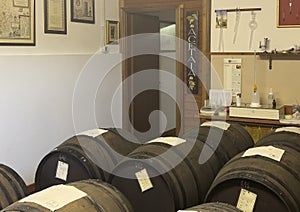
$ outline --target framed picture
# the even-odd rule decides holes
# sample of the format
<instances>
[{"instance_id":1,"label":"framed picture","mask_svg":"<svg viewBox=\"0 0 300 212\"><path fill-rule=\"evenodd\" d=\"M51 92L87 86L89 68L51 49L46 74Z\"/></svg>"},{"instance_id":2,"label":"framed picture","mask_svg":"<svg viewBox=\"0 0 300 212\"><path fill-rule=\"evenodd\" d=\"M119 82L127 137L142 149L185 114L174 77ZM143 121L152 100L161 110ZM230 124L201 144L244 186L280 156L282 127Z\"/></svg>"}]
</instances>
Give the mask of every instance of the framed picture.
<instances>
[{"instance_id":1,"label":"framed picture","mask_svg":"<svg viewBox=\"0 0 300 212\"><path fill-rule=\"evenodd\" d=\"M119 39L119 23L120 22L116 21L107 20L106 23L106 44L117 44Z\"/></svg>"},{"instance_id":2,"label":"framed picture","mask_svg":"<svg viewBox=\"0 0 300 212\"><path fill-rule=\"evenodd\" d=\"M1 0L0 15L0 45L35 45L35 0L13 0L9 1L5 0Z\"/></svg>"},{"instance_id":3,"label":"framed picture","mask_svg":"<svg viewBox=\"0 0 300 212\"><path fill-rule=\"evenodd\" d=\"M95 22L95 0L71 0L71 21L73 22L77 22L94 24Z\"/></svg>"},{"instance_id":4,"label":"framed picture","mask_svg":"<svg viewBox=\"0 0 300 212\"><path fill-rule=\"evenodd\" d=\"M45 28L45 33L62 34L67 34L66 12L66 0L44 0L44 13L45 19L44 17L45 24L44 22Z\"/></svg>"},{"instance_id":5,"label":"framed picture","mask_svg":"<svg viewBox=\"0 0 300 212\"><path fill-rule=\"evenodd\" d=\"M296 0L277 0L277 27L300 27L300 10L299 12L300 5L300 1Z\"/></svg>"}]
</instances>

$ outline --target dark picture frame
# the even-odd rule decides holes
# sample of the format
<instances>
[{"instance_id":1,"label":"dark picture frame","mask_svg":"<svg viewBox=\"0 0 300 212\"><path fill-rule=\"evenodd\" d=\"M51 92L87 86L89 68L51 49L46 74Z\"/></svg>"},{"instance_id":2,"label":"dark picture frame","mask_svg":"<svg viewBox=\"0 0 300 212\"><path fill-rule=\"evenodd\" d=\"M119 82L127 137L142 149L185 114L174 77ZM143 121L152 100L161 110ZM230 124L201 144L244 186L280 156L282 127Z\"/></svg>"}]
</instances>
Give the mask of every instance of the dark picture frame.
<instances>
[{"instance_id":1,"label":"dark picture frame","mask_svg":"<svg viewBox=\"0 0 300 212\"><path fill-rule=\"evenodd\" d=\"M71 0L71 21L74 22L86 23L90 24L94 24L95 22L95 0Z\"/></svg>"},{"instance_id":2,"label":"dark picture frame","mask_svg":"<svg viewBox=\"0 0 300 212\"><path fill-rule=\"evenodd\" d=\"M106 44L118 44L119 36L119 22L117 21L107 20L106 23Z\"/></svg>"},{"instance_id":3,"label":"dark picture frame","mask_svg":"<svg viewBox=\"0 0 300 212\"><path fill-rule=\"evenodd\" d=\"M66 0L44 0L44 28L45 26L44 32L46 33L59 34L67 34L67 21Z\"/></svg>"},{"instance_id":4,"label":"dark picture frame","mask_svg":"<svg viewBox=\"0 0 300 212\"><path fill-rule=\"evenodd\" d=\"M0 20L4 23L0 25L0 45L24 45L35 46L35 0L29 0L19 1L13 0L11 1L6 1L6 4L0 6Z\"/></svg>"}]
</instances>

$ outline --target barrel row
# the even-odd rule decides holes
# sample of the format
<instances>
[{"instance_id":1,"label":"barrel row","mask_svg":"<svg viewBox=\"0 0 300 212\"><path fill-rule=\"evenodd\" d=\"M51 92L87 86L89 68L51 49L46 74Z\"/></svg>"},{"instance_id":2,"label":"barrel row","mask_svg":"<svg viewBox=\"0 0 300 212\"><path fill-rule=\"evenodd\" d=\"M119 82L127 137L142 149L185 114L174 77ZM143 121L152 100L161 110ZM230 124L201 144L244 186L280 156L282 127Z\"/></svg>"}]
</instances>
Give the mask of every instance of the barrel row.
<instances>
[{"instance_id":1,"label":"barrel row","mask_svg":"<svg viewBox=\"0 0 300 212\"><path fill-rule=\"evenodd\" d=\"M214 122L192 130L181 138L160 138L142 145L137 142L133 136L120 129L97 129L84 132L70 138L56 148L43 158L37 169L35 181L37 192L53 185L77 182L86 179L97 179L109 182L127 197L135 211L174 211L202 203L211 183L220 169L230 158L253 145L253 141L250 135L239 125L229 125L225 122L219 123ZM175 145L171 142L165 142L160 139L170 139L180 143Z\"/></svg>"}]
</instances>

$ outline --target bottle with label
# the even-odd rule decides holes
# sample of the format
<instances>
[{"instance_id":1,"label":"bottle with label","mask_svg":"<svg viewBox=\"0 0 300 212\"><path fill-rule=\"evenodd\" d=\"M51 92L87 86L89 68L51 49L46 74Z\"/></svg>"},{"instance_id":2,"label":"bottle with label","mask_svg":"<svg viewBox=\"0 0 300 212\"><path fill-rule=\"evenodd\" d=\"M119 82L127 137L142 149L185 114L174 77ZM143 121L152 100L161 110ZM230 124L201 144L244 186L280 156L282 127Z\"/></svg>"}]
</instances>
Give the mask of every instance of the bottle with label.
<instances>
[{"instance_id":1,"label":"bottle with label","mask_svg":"<svg viewBox=\"0 0 300 212\"><path fill-rule=\"evenodd\" d=\"M236 96L236 106L239 107L241 106L241 93L237 93Z\"/></svg>"},{"instance_id":2,"label":"bottle with label","mask_svg":"<svg viewBox=\"0 0 300 212\"><path fill-rule=\"evenodd\" d=\"M268 102L267 103L269 107L272 107L273 105L273 100L275 99L274 96L272 89L271 87L270 90L268 94Z\"/></svg>"}]
</instances>

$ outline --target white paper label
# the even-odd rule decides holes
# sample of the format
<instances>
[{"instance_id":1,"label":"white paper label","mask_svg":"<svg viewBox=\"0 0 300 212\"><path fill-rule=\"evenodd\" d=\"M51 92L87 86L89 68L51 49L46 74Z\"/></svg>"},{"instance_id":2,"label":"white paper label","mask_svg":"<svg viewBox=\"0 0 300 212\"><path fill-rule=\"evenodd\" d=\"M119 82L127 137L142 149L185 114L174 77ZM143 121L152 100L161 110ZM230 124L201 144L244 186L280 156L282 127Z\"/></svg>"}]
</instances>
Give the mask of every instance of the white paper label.
<instances>
[{"instance_id":1,"label":"white paper label","mask_svg":"<svg viewBox=\"0 0 300 212\"><path fill-rule=\"evenodd\" d=\"M258 155L272 159L278 161L279 163L281 159L285 151L285 150L278 148L277 148L273 146L260 146L262 147L257 147L251 148L246 151L245 152L242 156L242 157L246 157L251 156Z\"/></svg>"},{"instance_id":2,"label":"white paper label","mask_svg":"<svg viewBox=\"0 0 300 212\"><path fill-rule=\"evenodd\" d=\"M56 173L55 177L62 180L66 181L67 179L68 174L69 164L65 163L61 161L58 161L57 166Z\"/></svg>"},{"instance_id":3,"label":"white paper label","mask_svg":"<svg viewBox=\"0 0 300 212\"><path fill-rule=\"evenodd\" d=\"M153 188L153 186L146 169L144 169L136 173L135 174L139 183L140 187L142 192L146 191L152 188Z\"/></svg>"},{"instance_id":4,"label":"white paper label","mask_svg":"<svg viewBox=\"0 0 300 212\"><path fill-rule=\"evenodd\" d=\"M202 124L200 125L203 126L216 127L220 129L227 130L228 130L228 129L230 126L230 124L223 121L213 121L211 122L205 122Z\"/></svg>"},{"instance_id":5,"label":"white paper label","mask_svg":"<svg viewBox=\"0 0 300 212\"><path fill-rule=\"evenodd\" d=\"M241 190L237 204L237 206L236 207L244 212L253 212L253 211L257 196L256 194L244 189L241 189Z\"/></svg>"},{"instance_id":6,"label":"white paper label","mask_svg":"<svg viewBox=\"0 0 300 212\"><path fill-rule=\"evenodd\" d=\"M98 129L91 129L93 130L89 130L76 134L77 135L84 135L89 136L94 138L107 132L108 132L108 130Z\"/></svg>"},{"instance_id":7,"label":"white paper label","mask_svg":"<svg viewBox=\"0 0 300 212\"><path fill-rule=\"evenodd\" d=\"M54 211L59 209L67 205L72 202L87 196L87 194L76 188L72 186L64 185L56 185L31 195L20 200L19 202L30 202L35 203L48 209L51 211Z\"/></svg>"},{"instance_id":8,"label":"white paper label","mask_svg":"<svg viewBox=\"0 0 300 212\"><path fill-rule=\"evenodd\" d=\"M274 131L277 132L284 132L282 131L287 132L291 132L295 133L300 134L300 128L298 127L282 127L284 128L279 128Z\"/></svg>"},{"instance_id":9,"label":"white paper label","mask_svg":"<svg viewBox=\"0 0 300 212\"><path fill-rule=\"evenodd\" d=\"M164 143L172 146L176 146L178 145L186 142L186 140L181 138L175 137L161 137L154 139L146 143Z\"/></svg>"}]
</instances>

